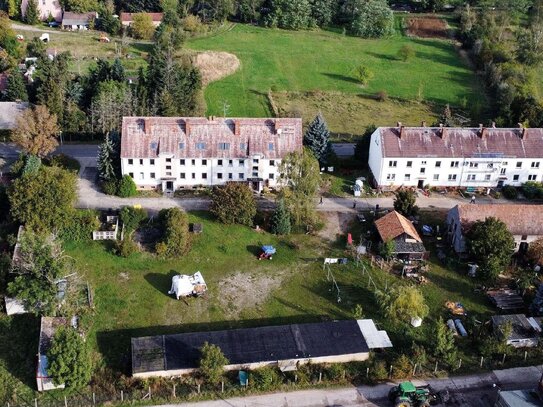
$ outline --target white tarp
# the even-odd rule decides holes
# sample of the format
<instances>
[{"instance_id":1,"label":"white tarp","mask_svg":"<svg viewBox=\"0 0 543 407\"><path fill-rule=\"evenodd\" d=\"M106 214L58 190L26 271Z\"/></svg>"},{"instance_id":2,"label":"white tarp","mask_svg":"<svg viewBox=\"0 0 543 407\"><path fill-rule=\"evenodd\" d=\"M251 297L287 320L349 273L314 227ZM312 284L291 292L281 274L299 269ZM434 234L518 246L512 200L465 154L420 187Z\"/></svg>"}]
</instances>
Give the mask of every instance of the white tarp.
<instances>
[{"instance_id":1,"label":"white tarp","mask_svg":"<svg viewBox=\"0 0 543 407\"><path fill-rule=\"evenodd\" d=\"M172 278L172 285L170 290L167 294L174 294L178 298L193 295L197 295L202 293L207 290L207 286L201 273L199 271L191 276L187 275L177 275Z\"/></svg>"},{"instance_id":2,"label":"white tarp","mask_svg":"<svg viewBox=\"0 0 543 407\"><path fill-rule=\"evenodd\" d=\"M386 331L382 330L378 331L372 319L362 319L357 321L362 334L370 350L371 349L377 349L384 348L393 347L391 342Z\"/></svg>"},{"instance_id":3,"label":"white tarp","mask_svg":"<svg viewBox=\"0 0 543 407\"><path fill-rule=\"evenodd\" d=\"M28 313L22 301L18 300L19 299L13 298L5 297L5 303L7 316L8 315L23 314Z\"/></svg>"}]
</instances>

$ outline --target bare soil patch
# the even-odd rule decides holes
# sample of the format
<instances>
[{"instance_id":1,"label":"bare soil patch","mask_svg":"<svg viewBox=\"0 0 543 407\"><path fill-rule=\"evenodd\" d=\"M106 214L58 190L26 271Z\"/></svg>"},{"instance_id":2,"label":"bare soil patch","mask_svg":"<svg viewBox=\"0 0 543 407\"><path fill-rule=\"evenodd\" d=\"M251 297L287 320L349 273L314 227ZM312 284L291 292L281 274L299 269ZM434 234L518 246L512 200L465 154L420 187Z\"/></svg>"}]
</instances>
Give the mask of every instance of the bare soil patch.
<instances>
[{"instance_id":1,"label":"bare soil patch","mask_svg":"<svg viewBox=\"0 0 543 407\"><path fill-rule=\"evenodd\" d=\"M323 238L331 241L335 241L339 236L347 233L350 225L356 217L355 213L347 212L325 212L323 214L325 218L325 227L319 231L319 236Z\"/></svg>"},{"instance_id":2,"label":"bare soil patch","mask_svg":"<svg viewBox=\"0 0 543 407\"><path fill-rule=\"evenodd\" d=\"M414 18L407 18L407 29L406 31L409 36L414 36L424 38L436 38L447 39L449 38L448 31L448 26L445 20L439 18L429 17L418 17Z\"/></svg>"},{"instance_id":3,"label":"bare soil patch","mask_svg":"<svg viewBox=\"0 0 543 407\"><path fill-rule=\"evenodd\" d=\"M202 81L204 86L211 82L216 81L232 74L239 68L240 62L236 55L227 52L207 51L198 53L193 57L193 64L199 68L202 76Z\"/></svg>"},{"instance_id":4,"label":"bare soil patch","mask_svg":"<svg viewBox=\"0 0 543 407\"><path fill-rule=\"evenodd\" d=\"M243 310L258 307L266 301L271 292L278 288L283 280L284 274L274 272L274 274L257 275L245 273L238 273L229 276L219 282L219 302L226 315L230 317L236 317L240 315Z\"/></svg>"}]
</instances>

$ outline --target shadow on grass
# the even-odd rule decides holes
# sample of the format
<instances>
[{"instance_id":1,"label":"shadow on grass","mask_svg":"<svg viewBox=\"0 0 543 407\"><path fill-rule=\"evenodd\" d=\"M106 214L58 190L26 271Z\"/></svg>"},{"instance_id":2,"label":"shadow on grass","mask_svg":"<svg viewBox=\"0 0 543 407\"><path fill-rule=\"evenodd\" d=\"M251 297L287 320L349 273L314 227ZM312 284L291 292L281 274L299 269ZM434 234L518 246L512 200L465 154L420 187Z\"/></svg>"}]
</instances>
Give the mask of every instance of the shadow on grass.
<instances>
[{"instance_id":1,"label":"shadow on grass","mask_svg":"<svg viewBox=\"0 0 543 407\"><path fill-rule=\"evenodd\" d=\"M160 292L167 296L172 284L172 278L179 273L174 270L169 270L168 274L154 273L148 273L143 277L148 283Z\"/></svg>"},{"instance_id":2,"label":"shadow on grass","mask_svg":"<svg viewBox=\"0 0 543 407\"><path fill-rule=\"evenodd\" d=\"M184 324L186 325L155 326L107 331L97 332L97 340L99 351L103 355L104 361L108 367L116 371L129 375L131 374L131 338L150 336L176 334L190 332L205 332L221 330L291 324L302 323L319 322L330 318L323 315L302 315L293 317L281 317L262 319L240 320Z\"/></svg>"},{"instance_id":3,"label":"shadow on grass","mask_svg":"<svg viewBox=\"0 0 543 407\"><path fill-rule=\"evenodd\" d=\"M262 246L254 245L247 245L246 248L249 253L254 256L257 257L260 255Z\"/></svg>"},{"instance_id":4,"label":"shadow on grass","mask_svg":"<svg viewBox=\"0 0 543 407\"><path fill-rule=\"evenodd\" d=\"M360 81L353 77L348 76L346 75L331 73L323 73L323 75L333 79L358 84L360 84Z\"/></svg>"},{"instance_id":5,"label":"shadow on grass","mask_svg":"<svg viewBox=\"0 0 543 407\"><path fill-rule=\"evenodd\" d=\"M385 60L397 62L398 62L402 61L398 58L394 56L385 54L381 54L376 52L367 51L366 54L375 58Z\"/></svg>"}]
</instances>

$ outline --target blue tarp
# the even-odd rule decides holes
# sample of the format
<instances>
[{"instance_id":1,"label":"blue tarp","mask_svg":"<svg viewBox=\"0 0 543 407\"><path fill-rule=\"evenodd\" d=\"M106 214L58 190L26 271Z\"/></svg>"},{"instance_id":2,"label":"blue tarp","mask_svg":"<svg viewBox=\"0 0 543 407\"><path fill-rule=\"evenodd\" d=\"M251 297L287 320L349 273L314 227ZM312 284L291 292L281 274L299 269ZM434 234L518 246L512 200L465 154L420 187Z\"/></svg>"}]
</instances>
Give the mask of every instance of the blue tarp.
<instances>
[{"instance_id":1,"label":"blue tarp","mask_svg":"<svg viewBox=\"0 0 543 407\"><path fill-rule=\"evenodd\" d=\"M267 255L271 255L276 253L276 250L273 246L269 245L265 245L263 246L262 247L262 251Z\"/></svg>"}]
</instances>

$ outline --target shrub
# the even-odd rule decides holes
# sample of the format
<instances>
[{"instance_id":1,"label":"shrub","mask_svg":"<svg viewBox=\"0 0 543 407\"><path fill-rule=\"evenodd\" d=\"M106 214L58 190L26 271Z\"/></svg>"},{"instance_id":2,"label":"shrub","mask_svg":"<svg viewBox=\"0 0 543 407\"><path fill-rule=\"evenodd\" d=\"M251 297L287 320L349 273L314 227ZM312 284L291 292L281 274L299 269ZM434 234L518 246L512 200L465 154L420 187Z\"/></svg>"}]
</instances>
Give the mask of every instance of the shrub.
<instances>
[{"instance_id":1,"label":"shrub","mask_svg":"<svg viewBox=\"0 0 543 407\"><path fill-rule=\"evenodd\" d=\"M529 181L521 185L522 192L525 198L528 199L539 199L543 198L543 184L539 182L533 181Z\"/></svg>"},{"instance_id":2,"label":"shrub","mask_svg":"<svg viewBox=\"0 0 543 407\"><path fill-rule=\"evenodd\" d=\"M410 45L407 44L402 46L398 52L398 58L405 62L414 57L415 56L415 52L414 48Z\"/></svg>"},{"instance_id":3,"label":"shrub","mask_svg":"<svg viewBox=\"0 0 543 407\"><path fill-rule=\"evenodd\" d=\"M48 165L58 167L75 172L79 172L80 168L79 162L75 159L64 154L59 154L51 157L48 161Z\"/></svg>"},{"instance_id":4,"label":"shrub","mask_svg":"<svg viewBox=\"0 0 543 407\"><path fill-rule=\"evenodd\" d=\"M93 210L76 210L70 220L68 221L66 226L60 230L60 238L65 241L75 241L80 242L90 240L92 239L92 232L100 227L100 222L97 217L98 213Z\"/></svg>"},{"instance_id":5,"label":"shrub","mask_svg":"<svg viewBox=\"0 0 543 407\"><path fill-rule=\"evenodd\" d=\"M212 192L211 212L217 217L220 222L227 224L233 224L235 223L249 226L253 226L253 221L256 214L256 202L252 191L249 186L241 183L233 182L229 182L223 186L215 187Z\"/></svg>"},{"instance_id":6,"label":"shrub","mask_svg":"<svg viewBox=\"0 0 543 407\"><path fill-rule=\"evenodd\" d=\"M120 181L118 186L117 195L120 197L131 197L136 195L137 193L137 188L132 178L128 175L124 175Z\"/></svg>"},{"instance_id":7,"label":"shrub","mask_svg":"<svg viewBox=\"0 0 543 407\"><path fill-rule=\"evenodd\" d=\"M388 100L388 94L385 90L381 90L377 92L375 96L375 99L380 102L384 102L384 101Z\"/></svg>"},{"instance_id":8,"label":"shrub","mask_svg":"<svg viewBox=\"0 0 543 407\"><path fill-rule=\"evenodd\" d=\"M325 367L324 375L328 380L333 381L340 381L343 377L343 372L345 371L344 366L340 364L335 363L329 365Z\"/></svg>"},{"instance_id":9,"label":"shrub","mask_svg":"<svg viewBox=\"0 0 543 407\"><path fill-rule=\"evenodd\" d=\"M275 368L271 367L265 367L253 371L252 374L253 378L254 386L259 390L265 391L275 389L282 381L280 376Z\"/></svg>"},{"instance_id":10,"label":"shrub","mask_svg":"<svg viewBox=\"0 0 543 407\"><path fill-rule=\"evenodd\" d=\"M374 362L370 368L369 374L370 378L374 381L385 380L388 376L388 372L386 368L386 365L384 361L374 361Z\"/></svg>"},{"instance_id":11,"label":"shrub","mask_svg":"<svg viewBox=\"0 0 543 407\"><path fill-rule=\"evenodd\" d=\"M208 27L206 24L202 23L201 19L197 16L191 14L186 17L182 19L182 26L184 30L189 32L193 34L205 33L207 31Z\"/></svg>"},{"instance_id":12,"label":"shrub","mask_svg":"<svg viewBox=\"0 0 543 407\"><path fill-rule=\"evenodd\" d=\"M398 379L402 379L411 378L412 374L413 366L412 368L409 358L405 354L401 354L394 362L392 365L393 367L392 374L393 378Z\"/></svg>"},{"instance_id":13,"label":"shrub","mask_svg":"<svg viewBox=\"0 0 543 407\"><path fill-rule=\"evenodd\" d=\"M137 243L133 240L131 236L127 234L123 240L117 241L116 248L116 253L120 256L126 258L139 251Z\"/></svg>"},{"instance_id":14,"label":"shrub","mask_svg":"<svg viewBox=\"0 0 543 407\"><path fill-rule=\"evenodd\" d=\"M142 208L137 208L129 206L124 206L121 210L119 215L120 219L124 226L127 233L131 232L138 228L142 221L146 219L148 215L146 210Z\"/></svg>"},{"instance_id":15,"label":"shrub","mask_svg":"<svg viewBox=\"0 0 543 407\"><path fill-rule=\"evenodd\" d=\"M228 359L224 355L219 347L213 344L210 344L206 341L200 349L201 356L199 362L200 372L208 384L218 384L223 374L224 366L229 363Z\"/></svg>"},{"instance_id":16,"label":"shrub","mask_svg":"<svg viewBox=\"0 0 543 407\"><path fill-rule=\"evenodd\" d=\"M187 253L190 249L190 240L188 218L185 212L178 208L171 208L167 209L164 209L159 212L159 221L161 225L163 238L155 247L156 253L162 257L179 257Z\"/></svg>"},{"instance_id":17,"label":"shrub","mask_svg":"<svg viewBox=\"0 0 543 407\"><path fill-rule=\"evenodd\" d=\"M118 186L119 182L116 180L109 180L101 183L101 188L104 193L108 195L115 195L117 194Z\"/></svg>"},{"instance_id":18,"label":"shrub","mask_svg":"<svg viewBox=\"0 0 543 407\"><path fill-rule=\"evenodd\" d=\"M354 74L357 80L363 85L367 85L374 75L373 71L370 70L367 66L363 65L359 65L359 66L355 68Z\"/></svg>"}]
</instances>

